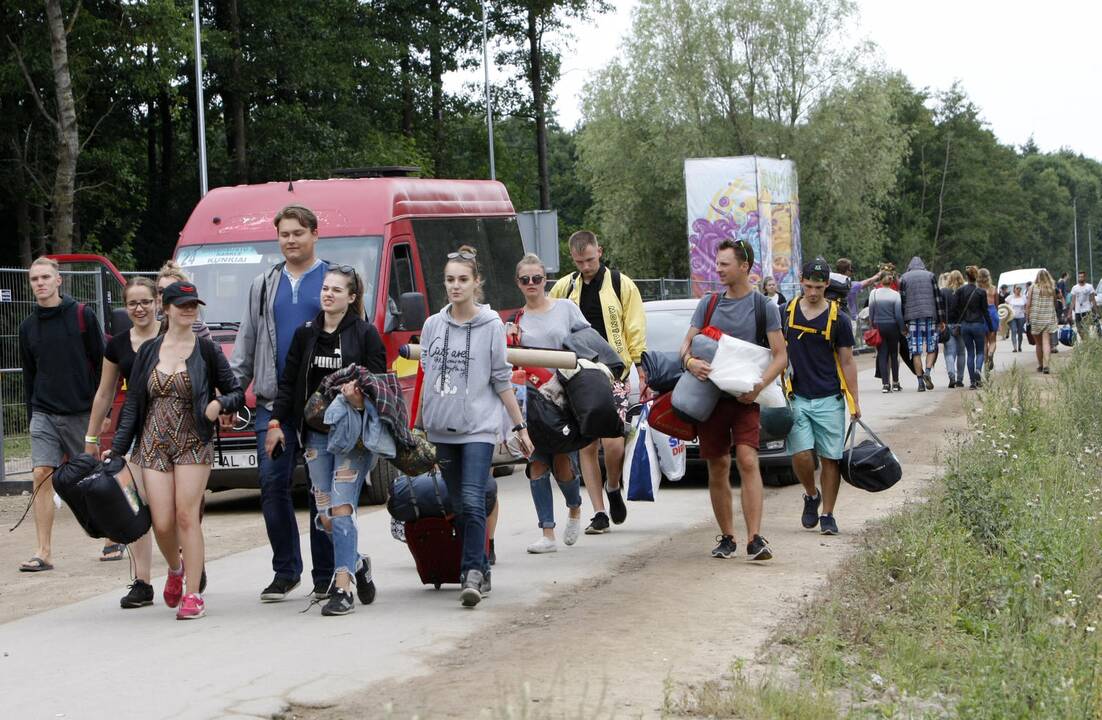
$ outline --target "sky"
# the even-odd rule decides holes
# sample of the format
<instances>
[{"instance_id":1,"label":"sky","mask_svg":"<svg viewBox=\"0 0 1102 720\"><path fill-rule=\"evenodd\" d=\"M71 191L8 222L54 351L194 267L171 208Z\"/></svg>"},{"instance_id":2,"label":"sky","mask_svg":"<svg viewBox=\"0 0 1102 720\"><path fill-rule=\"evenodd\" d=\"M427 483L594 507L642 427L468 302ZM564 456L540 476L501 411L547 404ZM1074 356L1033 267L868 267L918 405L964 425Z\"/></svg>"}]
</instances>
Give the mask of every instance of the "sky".
<instances>
[{"instance_id":1,"label":"sky","mask_svg":"<svg viewBox=\"0 0 1102 720\"><path fill-rule=\"evenodd\" d=\"M1095 0L1048 0L1044 2L1013 0L925 0L921 2L892 0L858 0L860 14L858 36L875 42L885 67L901 70L917 88L946 89L957 79L1001 142L1021 146L1031 135L1044 152L1065 147L1102 161L1102 95L1099 91L1102 61L1102 3ZM561 125L572 129L580 119L580 94L588 77L612 59L630 28L631 12L638 0L611 0L614 10L594 20L574 24L573 37L563 55L562 77L554 89L556 114Z\"/></svg>"}]
</instances>

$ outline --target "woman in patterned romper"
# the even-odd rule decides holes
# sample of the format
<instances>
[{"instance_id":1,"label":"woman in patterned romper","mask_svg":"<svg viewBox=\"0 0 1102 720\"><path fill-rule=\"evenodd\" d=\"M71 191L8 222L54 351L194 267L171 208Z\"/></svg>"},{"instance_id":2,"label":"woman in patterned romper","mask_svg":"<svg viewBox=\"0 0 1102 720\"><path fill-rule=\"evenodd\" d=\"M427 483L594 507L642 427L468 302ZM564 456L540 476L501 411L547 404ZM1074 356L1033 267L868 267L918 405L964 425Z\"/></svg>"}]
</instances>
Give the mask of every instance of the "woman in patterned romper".
<instances>
[{"instance_id":1,"label":"woman in patterned romper","mask_svg":"<svg viewBox=\"0 0 1102 720\"><path fill-rule=\"evenodd\" d=\"M163 592L166 605L179 608L177 619L199 618L205 614L205 605L199 593L199 582L204 566L204 542L199 521L200 506L213 461L214 423L220 414L236 412L245 396L220 349L210 339L197 337L193 330L201 301L193 284L178 281L164 290L162 299L168 326L164 335L143 345L135 359L126 400L110 454L124 454L141 428L135 461L142 467L147 500L151 511L155 539L169 566L169 575Z\"/></svg>"}]
</instances>

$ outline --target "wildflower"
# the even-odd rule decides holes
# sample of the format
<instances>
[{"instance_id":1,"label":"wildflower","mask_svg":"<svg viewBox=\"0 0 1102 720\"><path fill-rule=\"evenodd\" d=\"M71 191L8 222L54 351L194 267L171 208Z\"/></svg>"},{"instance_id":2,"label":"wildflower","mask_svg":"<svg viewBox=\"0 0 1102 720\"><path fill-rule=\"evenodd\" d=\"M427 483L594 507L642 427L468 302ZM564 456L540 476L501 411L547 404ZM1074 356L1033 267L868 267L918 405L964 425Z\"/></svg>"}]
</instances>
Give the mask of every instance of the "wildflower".
<instances>
[{"instance_id":1,"label":"wildflower","mask_svg":"<svg viewBox=\"0 0 1102 720\"><path fill-rule=\"evenodd\" d=\"M1085 627L1086 632L1091 633L1095 632L1096 629L1094 625L1089 625Z\"/></svg>"}]
</instances>

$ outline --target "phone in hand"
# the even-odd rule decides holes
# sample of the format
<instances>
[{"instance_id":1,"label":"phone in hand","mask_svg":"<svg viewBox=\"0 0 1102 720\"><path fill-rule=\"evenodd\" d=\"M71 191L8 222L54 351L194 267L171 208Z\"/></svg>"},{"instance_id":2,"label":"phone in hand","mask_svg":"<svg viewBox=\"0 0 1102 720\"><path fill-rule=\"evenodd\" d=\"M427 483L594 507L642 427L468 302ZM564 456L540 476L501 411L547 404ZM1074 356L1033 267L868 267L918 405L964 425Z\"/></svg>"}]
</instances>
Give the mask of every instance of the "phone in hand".
<instances>
[{"instance_id":1,"label":"phone in hand","mask_svg":"<svg viewBox=\"0 0 1102 720\"><path fill-rule=\"evenodd\" d=\"M279 459L282 455L285 448L284 443L281 442L276 444L270 454L270 459L275 460Z\"/></svg>"}]
</instances>

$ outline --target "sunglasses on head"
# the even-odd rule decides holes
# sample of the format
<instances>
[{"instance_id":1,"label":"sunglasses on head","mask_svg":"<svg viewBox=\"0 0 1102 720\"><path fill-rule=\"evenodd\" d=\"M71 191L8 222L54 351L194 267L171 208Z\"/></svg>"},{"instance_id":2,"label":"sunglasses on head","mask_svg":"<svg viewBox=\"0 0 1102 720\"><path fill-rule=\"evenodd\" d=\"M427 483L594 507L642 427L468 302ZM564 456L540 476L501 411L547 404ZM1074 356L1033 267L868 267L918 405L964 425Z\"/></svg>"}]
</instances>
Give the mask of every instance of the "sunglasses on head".
<instances>
[{"instance_id":1,"label":"sunglasses on head","mask_svg":"<svg viewBox=\"0 0 1102 720\"><path fill-rule=\"evenodd\" d=\"M537 285L542 284L545 280L545 275L538 275L527 276L529 275L518 276L519 282L524 285Z\"/></svg>"},{"instance_id":2,"label":"sunglasses on head","mask_svg":"<svg viewBox=\"0 0 1102 720\"><path fill-rule=\"evenodd\" d=\"M476 254L465 251L457 251L448 254L447 259L451 260L458 259L469 260L473 260L476 258Z\"/></svg>"},{"instance_id":3,"label":"sunglasses on head","mask_svg":"<svg viewBox=\"0 0 1102 720\"><path fill-rule=\"evenodd\" d=\"M337 272L351 276L355 276L356 272L355 268L346 264L330 264L328 267L328 271L333 272Z\"/></svg>"}]
</instances>

